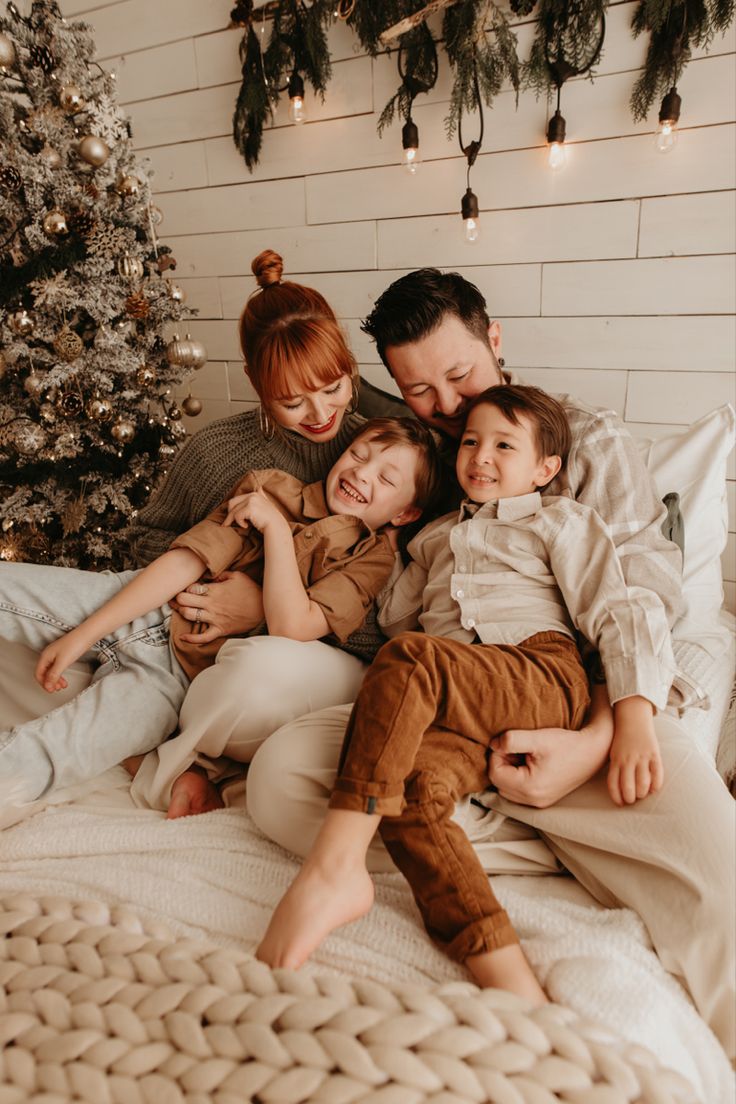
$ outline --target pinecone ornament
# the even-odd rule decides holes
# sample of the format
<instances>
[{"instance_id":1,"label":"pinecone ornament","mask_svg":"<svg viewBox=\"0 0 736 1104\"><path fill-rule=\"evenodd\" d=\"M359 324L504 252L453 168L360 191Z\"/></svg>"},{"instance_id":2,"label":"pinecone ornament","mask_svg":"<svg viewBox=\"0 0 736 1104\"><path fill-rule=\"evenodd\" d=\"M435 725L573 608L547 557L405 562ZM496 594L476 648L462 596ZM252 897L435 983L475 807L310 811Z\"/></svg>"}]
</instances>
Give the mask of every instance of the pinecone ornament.
<instances>
[{"instance_id":1,"label":"pinecone ornament","mask_svg":"<svg viewBox=\"0 0 736 1104\"><path fill-rule=\"evenodd\" d=\"M44 45L35 44L30 47L29 53L30 57L30 62L33 67L41 68L44 73L48 75L56 68L57 64L56 59L48 46Z\"/></svg>"},{"instance_id":2,"label":"pinecone ornament","mask_svg":"<svg viewBox=\"0 0 736 1104\"><path fill-rule=\"evenodd\" d=\"M146 318L149 312L150 308L149 302L141 292L133 292L127 298L125 302L125 309L127 314L132 318L138 320Z\"/></svg>"},{"instance_id":3,"label":"pinecone ornament","mask_svg":"<svg viewBox=\"0 0 736 1104\"><path fill-rule=\"evenodd\" d=\"M80 208L71 212L67 218L67 223L70 231L79 237L86 240L91 236L96 226L96 221L90 211Z\"/></svg>"},{"instance_id":4,"label":"pinecone ornament","mask_svg":"<svg viewBox=\"0 0 736 1104\"><path fill-rule=\"evenodd\" d=\"M20 190L22 179L20 173L12 166L7 165L0 168L0 189L9 193L14 193Z\"/></svg>"}]
</instances>

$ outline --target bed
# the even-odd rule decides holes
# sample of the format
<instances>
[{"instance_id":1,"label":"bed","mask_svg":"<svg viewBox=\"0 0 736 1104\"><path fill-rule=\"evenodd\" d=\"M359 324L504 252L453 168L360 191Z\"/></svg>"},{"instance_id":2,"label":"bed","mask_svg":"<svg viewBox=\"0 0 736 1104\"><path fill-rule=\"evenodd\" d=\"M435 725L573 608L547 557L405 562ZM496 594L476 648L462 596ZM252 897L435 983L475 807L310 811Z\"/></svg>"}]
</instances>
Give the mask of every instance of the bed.
<instances>
[{"instance_id":1,"label":"bed","mask_svg":"<svg viewBox=\"0 0 736 1104\"><path fill-rule=\"evenodd\" d=\"M591 1104L682 1101L723 1104L733 1099L733 1074L724 1053L683 990L659 963L641 921L628 909L603 909L568 875L498 877L493 884L523 940L524 949L556 1006L534 1016L501 995L479 994L425 936L407 887L399 875L377 875L376 906L369 916L331 935L301 974L269 970L249 957L274 906L296 871L295 859L259 834L248 817L241 789L231 788L229 808L175 822L132 805L126 773L118 767L92 782L26 809L0 811L0 922L7 937L0 958L0 1104L76 1100L170 1104L231 1104L248 1099L394 1102L496 1100L501 1104L546 1104L558 1100ZM677 487L685 520L689 619L676 647L694 663L711 698L711 710L691 710L684 719L701 751L732 778L734 618L722 612L719 555L725 543L725 466L733 431L733 411L723 407L680 436L647 442L642 447L662 493ZM30 706L5 686L5 714L15 724ZM307 1002L298 1033L285 1011L298 997ZM254 1042L244 1022L258 1022L266 1033ZM441 1037L447 1049L440 1053L425 1041ZM0 658L8 671L11 658L5 645ZM381 1036L376 1012L389 1018ZM31 663L15 649L13 664ZM271 1011L254 1013L256 997ZM244 1052L252 1079L243 1081ZM225 1032L223 1007L232 1013ZM348 1042L339 1034L353 1024ZM126 997L115 999L124 980Z\"/></svg>"}]
</instances>

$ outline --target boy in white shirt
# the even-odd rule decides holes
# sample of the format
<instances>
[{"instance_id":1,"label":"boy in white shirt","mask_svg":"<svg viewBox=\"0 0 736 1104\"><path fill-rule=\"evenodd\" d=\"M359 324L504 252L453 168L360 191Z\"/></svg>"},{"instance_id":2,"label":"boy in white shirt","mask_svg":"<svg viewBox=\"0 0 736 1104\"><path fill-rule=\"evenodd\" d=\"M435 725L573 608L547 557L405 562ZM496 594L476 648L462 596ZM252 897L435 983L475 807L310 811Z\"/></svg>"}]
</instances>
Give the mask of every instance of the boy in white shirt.
<instances>
[{"instance_id":1,"label":"boy in white shirt","mask_svg":"<svg viewBox=\"0 0 736 1104\"><path fill-rule=\"evenodd\" d=\"M491 738L508 728L578 727L588 706L588 681L573 638L577 627L600 652L616 721L608 780L610 795L619 804L640 799L662 786L662 766L652 721L653 709L665 707L674 672L667 619L660 599L650 590L627 588L609 531L596 512L568 498L542 499L539 492L561 469L569 448L569 429L561 404L538 389L506 385L490 388L473 402L457 456L456 473L467 498L459 511L431 523L408 545L412 560L384 602L379 620L393 640L384 646L365 679L351 717L328 814L306 864L277 909L257 954L272 965L299 966L332 929L365 913L373 901L373 887L365 867L365 852L377 828L397 866L409 881L429 934L452 958L464 962L479 985L508 988L539 1004L546 999L464 833L451 819L457 799L486 787Z\"/></svg>"}]
</instances>

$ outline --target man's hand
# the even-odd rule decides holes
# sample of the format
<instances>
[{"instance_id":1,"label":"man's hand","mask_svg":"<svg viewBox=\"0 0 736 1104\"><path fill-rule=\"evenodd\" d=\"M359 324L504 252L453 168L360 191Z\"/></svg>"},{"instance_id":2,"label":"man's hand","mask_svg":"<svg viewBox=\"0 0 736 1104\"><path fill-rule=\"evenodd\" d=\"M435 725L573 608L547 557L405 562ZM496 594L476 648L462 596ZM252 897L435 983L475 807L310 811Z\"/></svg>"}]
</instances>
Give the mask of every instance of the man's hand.
<instances>
[{"instance_id":1,"label":"man's hand","mask_svg":"<svg viewBox=\"0 0 736 1104\"><path fill-rule=\"evenodd\" d=\"M634 696L620 701L614 706L615 732L611 748L607 784L610 796L616 805L630 805L661 789L664 778L663 766L658 743L652 722L653 712L651 704L643 698Z\"/></svg>"},{"instance_id":2,"label":"man's hand","mask_svg":"<svg viewBox=\"0 0 736 1104\"><path fill-rule=\"evenodd\" d=\"M68 682L63 676L63 672L83 655L90 648L90 643L80 632L78 628L72 630L45 647L38 660L35 671L35 678L44 690L50 693L68 688Z\"/></svg>"},{"instance_id":3,"label":"man's hand","mask_svg":"<svg viewBox=\"0 0 736 1104\"><path fill-rule=\"evenodd\" d=\"M228 501L228 513L222 524L226 526L237 525L244 528L251 523L259 532L264 533L266 529L282 527L290 537L291 530L288 522L275 505L261 489L254 492L236 496Z\"/></svg>"},{"instance_id":4,"label":"man's hand","mask_svg":"<svg viewBox=\"0 0 736 1104\"><path fill-rule=\"evenodd\" d=\"M176 596L177 609L184 618L193 622L202 622L207 626L203 632L194 634L182 634L182 640L200 644L208 643L223 636L237 636L248 632L264 620L262 588L243 572L225 571L213 582L194 584Z\"/></svg>"},{"instance_id":5,"label":"man's hand","mask_svg":"<svg viewBox=\"0 0 736 1104\"><path fill-rule=\"evenodd\" d=\"M489 766L489 780L503 798L516 803L541 808L549 807L587 781L600 770L607 760L613 732L612 715L604 685L592 688L590 711L587 724L579 731L551 728L535 730L510 730L492 739Z\"/></svg>"}]
</instances>

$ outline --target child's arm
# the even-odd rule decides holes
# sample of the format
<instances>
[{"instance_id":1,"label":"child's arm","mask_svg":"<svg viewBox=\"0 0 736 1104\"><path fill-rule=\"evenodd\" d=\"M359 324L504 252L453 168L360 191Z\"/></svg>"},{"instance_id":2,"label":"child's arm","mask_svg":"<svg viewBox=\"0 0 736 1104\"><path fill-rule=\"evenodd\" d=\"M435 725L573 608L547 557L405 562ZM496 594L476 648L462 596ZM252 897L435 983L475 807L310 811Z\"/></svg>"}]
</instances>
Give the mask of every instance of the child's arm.
<instances>
[{"instance_id":1,"label":"child's arm","mask_svg":"<svg viewBox=\"0 0 736 1104\"><path fill-rule=\"evenodd\" d=\"M607 786L611 797L616 805L631 804L661 789L664 776L662 760L653 724L653 705L645 698L638 695L621 699L614 704L614 735L610 753L610 765L607 778Z\"/></svg>"},{"instance_id":2,"label":"child's arm","mask_svg":"<svg viewBox=\"0 0 736 1104\"><path fill-rule=\"evenodd\" d=\"M289 523L263 491L259 490L230 501L231 508L222 525L250 523L263 534L264 544L263 605L269 634L304 641L319 639L329 634L331 630L322 608L310 599L300 576L292 532Z\"/></svg>"},{"instance_id":3,"label":"child's arm","mask_svg":"<svg viewBox=\"0 0 736 1104\"><path fill-rule=\"evenodd\" d=\"M67 683L61 674L98 640L125 624L162 605L201 576L205 566L199 556L187 549L173 549L165 553L150 564L117 594L78 626L46 647L41 654L36 667L35 676L40 685L49 692L66 688Z\"/></svg>"}]
</instances>

